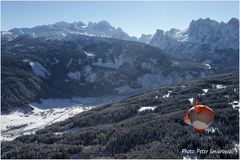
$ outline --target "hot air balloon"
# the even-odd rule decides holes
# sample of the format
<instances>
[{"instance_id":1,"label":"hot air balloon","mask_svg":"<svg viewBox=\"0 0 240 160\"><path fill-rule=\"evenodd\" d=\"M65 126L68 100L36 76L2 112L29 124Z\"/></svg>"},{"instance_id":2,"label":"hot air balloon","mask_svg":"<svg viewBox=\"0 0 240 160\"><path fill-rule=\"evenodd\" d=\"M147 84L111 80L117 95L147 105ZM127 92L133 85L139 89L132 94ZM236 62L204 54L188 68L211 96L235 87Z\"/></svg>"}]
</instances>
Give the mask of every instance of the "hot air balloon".
<instances>
[{"instance_id":1,"label":"hot air balloon","mask_svg":"<svg viewBox=\"0 0 240 160\"><path fill-rule=\"evenodd\" d=\"M215 115L215 113L210 107L203 105L198 101L196 101L196 105L194 107L190 108L187 114L185 114L183 118L185 123L191 125L195 128L196 132L201 133L202 133L210 126L214 119Z\"/></svg>"}]
</instances>

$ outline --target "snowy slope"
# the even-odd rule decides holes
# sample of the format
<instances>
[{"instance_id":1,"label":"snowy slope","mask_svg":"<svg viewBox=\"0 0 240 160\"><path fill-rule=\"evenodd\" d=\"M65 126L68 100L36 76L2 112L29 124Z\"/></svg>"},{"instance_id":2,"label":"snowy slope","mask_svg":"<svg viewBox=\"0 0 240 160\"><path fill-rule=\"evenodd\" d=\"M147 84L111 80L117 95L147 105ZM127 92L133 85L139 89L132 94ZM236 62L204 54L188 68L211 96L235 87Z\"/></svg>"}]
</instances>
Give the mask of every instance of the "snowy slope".
<instances>
[{"instance_id":1,"label":"snowy slope","mask_svg":"<svg viewBox=\"0 0 240 160\"><path fill-rule=\"evenodd\" d=\"M38 62L36 61L31 62L29 63L32 68L33 73L34 73L39 76L44 77L50 76L50 74L47 69Z\"/></svg>"}]
</instances>

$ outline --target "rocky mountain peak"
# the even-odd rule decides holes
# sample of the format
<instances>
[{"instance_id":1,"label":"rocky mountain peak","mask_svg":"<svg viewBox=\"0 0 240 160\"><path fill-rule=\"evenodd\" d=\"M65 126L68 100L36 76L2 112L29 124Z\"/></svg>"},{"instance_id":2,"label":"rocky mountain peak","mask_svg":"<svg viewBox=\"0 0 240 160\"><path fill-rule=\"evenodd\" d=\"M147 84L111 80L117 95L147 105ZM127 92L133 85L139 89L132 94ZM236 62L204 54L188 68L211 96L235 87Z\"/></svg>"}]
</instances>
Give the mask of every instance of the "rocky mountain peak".
<instances>
[{"instance_id":1,"label":"rocky mountain peak","mask_svg":"<svg viewBox=\"0 0 240 160\"><path fill-rule=\"evenodd\" d=\"M232 18L226 23L229 25L239 26L239 20L236 18Z\"/></svg>"},{"instance_id":2,"label":"rocky mountain peak","mask_svg":"<svg viewBox=\"0 0 240 160\"><path fill-rule=\"evenodd\" d=\"M70 37L68 35L76 34L78 35L80 34L94 36L109 37L122 39L127 40L138 40L134 37L131 37L120 28L116 28L111 25L110 23L105 20L101 20L103 21L96 22L92 22L90 21L87 25L82 22L81 21L77 22L70 23L62 21L53 24L47 25L38 26L31 28L16 28L9 30L9 33L11 33L11 35L7 34L2 34L3 39L10 40L12 40L18 36L22 35L23 34L27 34L31 35L35 37L45 37L49 39L62 39L66 37Z\"/></svg>"},{"instance_id":3,"label":"rocky mountain peak","mask_svg":"<svg viewBox=\"0 0 240 160\"><path fill-rule=\"evenodd\" d=\"M204 62L206 61L211 62L215 61L214 63L227 63L231 66L231 61L225 62L221 62L220 60L216 61L215 59L217 57L220 59L234 59L238 57L239 33L239 21L237 18L233 18L226 23L224 22L218 22L209 18L201 19L191 21L189 27L185 30L172 29L168 31L164 32L164 31L158 29L151 40L150 40L149 44L160 48L166 50L170 54L175 56L179 58L190 59L199 62ZM224 51L226 55L219 53L219 50Z\"/></svg>"},{"instance_id":4,"label":"rocky mountain peak","mask_svg":"<svg viewBox=\"0 0 240 160\"><path fill-rule=\"evenodd\" d=\"M152 37L152 35L150 34L142 34L140 38L137 40L144 43L147 43L148 44Z\"/></svg>"},{"instance_id":5,"label":"rocky mountain peak","mask_svg":"<svg viewBox=\"0 0 240 160\"><path fill-rule=\"evenodd\" d=\"M61 27L66 28L70 26L70 24L64 21L60 21L55 23L51 26L57 27Z\"/></svg>"}]
</instances>

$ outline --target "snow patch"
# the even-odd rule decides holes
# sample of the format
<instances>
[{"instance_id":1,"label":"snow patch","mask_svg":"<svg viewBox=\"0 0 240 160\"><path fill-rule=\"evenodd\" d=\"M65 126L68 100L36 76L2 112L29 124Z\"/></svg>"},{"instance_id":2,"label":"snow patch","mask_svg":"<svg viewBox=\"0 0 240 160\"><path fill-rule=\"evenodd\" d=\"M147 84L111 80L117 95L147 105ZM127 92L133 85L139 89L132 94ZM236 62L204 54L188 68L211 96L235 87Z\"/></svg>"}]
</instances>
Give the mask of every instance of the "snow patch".
<instances>
[{"instance_id":1,"label":"snow patch","mask_svg":"<svg viewBox=\"0 0 240 160\"><path fill-rule=\"evenodd\" d=\"M89 82L95 82L97 75L96 74L92 72L92 67L89 65L88 65L84 67L84 70L85 80Z\"/></svg>"},{"instance_id":2,"label":"snow patch","mask_svg":"<svg viewBox=\"0 0 240 160\"><path fill-rule=\"evenodd\" d=\"M56 58L55 57L53 58L54 64L58 64L60 61Z\"/></svg>"},{"instance_id":3,"label":"snow patch","mask_svg":"<svg viewBox=\"0 0 240 160\"><path fill-rule=\"evenodd\" d=\"M229 99L229 95L224 95L223 97L227 98L228 99Z\"/></svg>"},{"instance_id":4,"label":"snow patch","mask_svg":"<svg viewBox=\"0 0 240 160\"><path fill-rule=\"evenodd\" d=\"M4 35L12 35L14 33L6 31L2 31L1 34Z\"/></svg>"},{"instance_id":5,"label":"snow patch","mask_svg":"<svg viewBox=\"0 0 240 160\"><path fill-rule=\"evenodd\" d=\"M206 94L208 91L208 89L202 89L203 93L200 95L206 95Z\"/></svg>"},{"instance_id":6,"label":"snow patch","mask_svg":"<svg viewBox=\"0 0 240 160\"><path fill-rule=\"evenodd\" d=\"M21 30L18 31L21 32L23 34L25 33Z\"/></svg>"},{"instance_id":7,"label":"snow patch","mask_svg":"<svg viewBox=\"0 0 240 160\"><path fill-rule=\"evenodd\" d=\"M235 101L228 103L231 105L233 105L231 106L235 109L239 109L238 110L240 109L239 101Z\"/></svg>"},{"instance_id":8,"label":"snow patch","mask_svg":"<svg viewBox=\"0 0 240 160\"><path fill-rule=\"evenodd\" d=\"M176 61L172 61L173 66L174 65L178 65L180 63Z\"/></svg>"},{"instance_id":9,"label":"snow patch","mask_svg":"<svg viewBox=\"0 0 240 160\"><path fill-rule=\"evenodd\" d=\"M59 33L64 37L66 36L66 34L62 32Z\"/></svg>"},{"instance_id":10,"label":"snow patch","mask_svg":"<svg viewBox=\"0 0 240 160\"><path fill-rule=\"evenodd\" d=\"M226 87L227 86L219 85L213 85L213 88L218 89L225 89Z\"/></svg>"},{"instance_id":11,"label":"snow patch","mask_svg":"<svg viewBox=\"0 0 240 160\"><path fill-rule=\"evenodd\" d=\"M184 37L183 35L183 38L179 41L183 42L187 42L189 40L188 35L187 33Z\"/></svg>"},{"instance_id":12,"label":"snow patch","mask_svg":"<svg viewBox=\"0 0 240 160\"><path fill-rule=\"evenodd\" d=\"M66 75L71 79L76 80L80 80L81 76L81 73L79 72L70 72Z\"/></svg>"},{"instance_id":13,"label":"snow patch","mask_svg":"<svg viewBox=\"0 0 240 160\"><path fill-rule=\"evenodd\" d=\"M203 92L206 93L208 92L208 89L203 89Z\"/></svg>"},{"instance_id":14,"label":"snow patch","mask_svg":"<svg viewBox=\"0 0 240 160\"><path fill-rule=\"evenodd\" d=\"M47 69L40 64L39 62L35 61L33 62L31 62L29 63L32 69L33 73L34 73L39 76L43 77L50 76L50 75Z\"/></svg>"},{"instance_id":15,"label":"snow patch","mask_svg":"<svg viewBox=\"0 0 240 160\"><path fill-rule=\"evenodd\" d=\"M144 110L148 110L155 111L153 110L157 107L155 106L143 106L145 107L141 107L138 111L139 112L146 111Z\"/></svg>"},{"instance_id":16,"label":"snow patch","mask_svg":"<svg viewBox=\"0 0 240 160\"><path fill-rule=\"evenodd\" d=\"M192 105L193 105L194 98L190 98L187 100L189 100Z\"/></svg>"},{"instance_id":17,"label":"snow patch","mask_svg":"<svg viewBox=\"0 0 240 160\"><path fill-rule=\"evenodd\" d=\"M86 56L90 57L94 57L96 55L92 53L91 53L84 51L86 52L84 52Z\"/></svg>"},{"instance_id":18,"label":"snow patch","mask_svg":"<svg viewBox=\"0 0 240 160\"><path fill-rule=\"evenodd\" d=\"M153 64L148 62L143 62L141 65L142 69L144 69L151 70L152 72L153 68Z\"/></svg>"},{"instance_id":19,"label":"snow patch","mask_svg":"<svg viewBox=\"0 0 240 160\"><path fill-rule=\"evenodd\" d=\"M213 127L209 127L206 131L209 133L215 133L218 129L219 128Z\"/></svg>"},{"instance_id":20,"label":"snow patch","mask_svg":"<svg viewBox=\"0 0 240 160\"><path fill-rule=\"evenodd\" d=\"M14 47L22 47L24 45L22 44L15 44Z\"/></svg>"},{"instance_id":21,"label":"snow patch","mask_svg":"<svg viewBox=\"0 0 240 160\"><path fill-rule=\"evenodd\" d=\"M67 64L67 68L70 66L73 60L73 58L71 58Z\"/></svg>"},{"instance_id":22,"label":"snow patch","mask_svg":"<svg viewBox=\"0 0 240 160\"><path fill-rule=\"evenodd\" d=\"M183 156L183 160L191 160L191 157L186 155L187 156Z\"/></svg>"},{"instance_id":23,"label":"snow patch","mask_svg":"<svg viewBox=\"0 0 240 160\"><path fill-rule=\"evenodd\" d=\"M210 64L203 64L205 65L207 69L211 69L212 68Z\"/></svg>"},{"instance_id":24,"label":"snow patch","mask_svg":"<svg viewBox=\"0 0 240 160\"><path fill-rule=\"evenodd\" d=\"M170 94L174 91L168 91L168 94L164 95L163 96L164 100L166 98L169 98Z\"/></svg>"},{"instance_id":25,"label":"snow patch","mask_svg":"<svg viewBox=\"0 0 240 160\"><path fill-rule=\"evenodd\" d=\"M239 152L240 146L239 148L239 143L235 142L234 143L234 150L237 154Z\"/></svg>"}]
</instances>

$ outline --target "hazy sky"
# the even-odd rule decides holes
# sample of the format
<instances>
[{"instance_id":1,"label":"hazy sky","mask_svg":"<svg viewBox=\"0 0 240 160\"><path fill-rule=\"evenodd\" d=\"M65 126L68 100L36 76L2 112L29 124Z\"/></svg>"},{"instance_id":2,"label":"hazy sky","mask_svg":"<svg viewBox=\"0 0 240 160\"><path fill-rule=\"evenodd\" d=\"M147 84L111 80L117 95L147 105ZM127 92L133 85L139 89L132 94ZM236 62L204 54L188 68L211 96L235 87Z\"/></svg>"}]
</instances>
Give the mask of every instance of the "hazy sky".
<instances>
[{"instance_id":1,"label":"hazy sky","mask_svg":"<svg viewBox=\"0 0 240 160\"><path fill-rule=\"evenodd\" d=\"M8 30L17 27L32 27L37 25L50 24L60 21L72 22L77 21L81 21L85 23L92 21L96 22L102 20L106 20L115 27L120 27L131 36L139 36L143 33L148 33L153 34L158 29L168 30L172 28L176 28L183 29L187 28L191 20L195 20L201 18L207 18L216 19L214 20L227 22L232 17L238 17L238 1L226 2L209 2L211 1L191 2L187 1L183 2L152 2L154 1L148 2L104 2L50 2L46 1L44 2L1 2L2 11L1 24L2 30Z\"/></svg>"}]
</instances>

